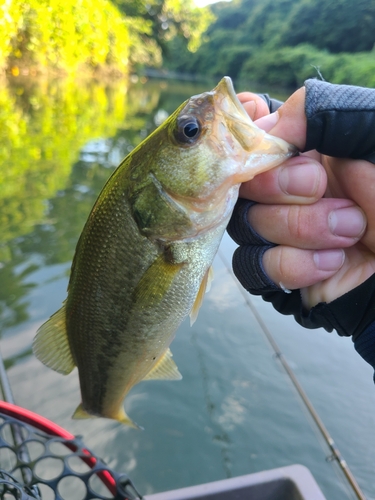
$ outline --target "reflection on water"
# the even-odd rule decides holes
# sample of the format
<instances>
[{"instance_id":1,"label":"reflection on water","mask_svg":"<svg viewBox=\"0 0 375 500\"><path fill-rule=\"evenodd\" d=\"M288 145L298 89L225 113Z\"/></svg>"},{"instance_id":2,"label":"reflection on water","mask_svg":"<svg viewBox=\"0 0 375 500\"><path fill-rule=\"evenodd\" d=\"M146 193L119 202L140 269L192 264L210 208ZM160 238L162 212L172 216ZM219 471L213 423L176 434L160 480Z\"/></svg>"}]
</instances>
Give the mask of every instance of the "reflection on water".
<instances>
[{"instance_id":1,"label":"reflection on water","mask_svg":"<svg viewBox=\"0 0 375 500\"><path fill-rule=\"evenodd\" d=\"M123 80L109 84L96 81L76 83L68 81L23 82L18 80L0 87L0 314L1 346L17 403L49 418L75 434L83 434L86 444L115 469L128 473L143 494L176 488L296 463L308 466L330 500L350 500L351 496L328 462L304 413L269 350L233 279L219 258L215 262L215 280L193 328L183 323L172 346L174 357L184 378L181 382L152 381L135 387L127 398L127 411L147 430L138 432L107 420L72 421L70 417L79 402L79 390L76 371L65 378L46 368L31 355L31 343L37 329L60 305L65 298L71 260L79 234L99 191L119 161L186 98L208 89L206 85L159 81L127 85ZM346 346L324 332L305 337L297 325L270 312L269 305L260 304L273 330L287 332L282 338L293 340L289 354L303 379L302 366L307 368L304 382L317 397L320 410L337 435L335 440L339 442L370 499L373 491L374 433L375 422L369 407L363 364L349 356ZM348 441L348 427L359 418L363 433ZM335 357L345 360L346 370L335 373L340 366ZM223 247L228 257L234 246L226 240ZM351 408L346 408L346 419L341 415L349 400ZM328 395L319 387L331 387ZM305 343L298 349L301 337ZM321 384L322 373L326 378Z\"/></svg>"},{"instance_id":2,"label":"reflection on water","mask_svg":"<svg viewBox=\"0 0 375 500\"><path fill-rule=\"evenodd\" d=\"M34 83L13 81L11 85L4 85L0 90L0 280L0 331L29 319L28 308L25 299L34 283L27 278L39 268L46 265L70 262L79 234L97 195L112 171L126 154L146 136L173 109L174 103L164 103L168 84L133 85L129 87L125 81L118 81L110 85L94 81L84 82L79 85L71 81L56 80Z\"/></svg>"}]
</instances>

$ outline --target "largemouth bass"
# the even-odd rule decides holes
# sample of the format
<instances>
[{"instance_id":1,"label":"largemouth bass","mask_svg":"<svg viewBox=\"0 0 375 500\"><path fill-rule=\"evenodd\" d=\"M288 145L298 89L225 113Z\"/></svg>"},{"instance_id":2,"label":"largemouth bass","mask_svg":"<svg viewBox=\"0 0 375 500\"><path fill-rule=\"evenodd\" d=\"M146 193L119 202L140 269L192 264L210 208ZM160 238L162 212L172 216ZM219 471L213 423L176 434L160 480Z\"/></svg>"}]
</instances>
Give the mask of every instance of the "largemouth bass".
<instances>
[{"instance_id":1,"label":"largemouth bass","mask_svg":"<svg viewBox=\"0 0 375 500\"><path fill-rule=\"evenodd\" d=\"M173 380L181 378L169 348L177 328L188 314L194 322L211 277L211 265L236 201L240 184L277 165L295 153L295 148L280 139L270 136L255 126L236 97L230 78L225 76L212 91L192 97L184 103L157 129L127 156L106 183L89 216L78 242L72 266L67 298L62 307L38 331L33 344L34 353L47 366L65 375L78 367L82 400L73 417L82 418L97 416L115 419L125 424L136 426L124 412L123 400L131 388L142 380L159 379Z\"/></svg>"}]
</instances>

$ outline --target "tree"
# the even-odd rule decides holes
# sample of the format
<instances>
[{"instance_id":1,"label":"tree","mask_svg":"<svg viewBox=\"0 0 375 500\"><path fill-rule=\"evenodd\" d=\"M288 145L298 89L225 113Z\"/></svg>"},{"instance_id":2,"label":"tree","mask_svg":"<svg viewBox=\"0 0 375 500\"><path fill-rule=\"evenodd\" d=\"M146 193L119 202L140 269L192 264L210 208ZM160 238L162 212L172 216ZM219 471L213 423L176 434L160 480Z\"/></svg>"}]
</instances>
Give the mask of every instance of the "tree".
<instances>
[{"instance_id":1,"label":"tree","mask_svg":"<svg viewBox=\"0 0 375 500\"><path fill-rule=\"evenodd\" d=\"M136 19L141 18L149 23L150 30L142 37L150 42L154 41L159 45L164 55L168 50L168 42L178 35L185 39L189 50L194 51L198 48L202 35L213 20L213 16L211 12L208 8L199 8L194 5L193 0L114 0L114 2L123 13L128 17Z\"/></svg>"},{"instance_id":2,"label":"tree","mask_svg":"<svg viewBox=\"0 0 375 500\"><path fill-rule=\"evenodd\" d=\"M359 52L372 50L375 40L374 28L375 20L375 2L364 0L335 0L335 2L328 2L324 0L302 0L296 4L283 31L280 41L282 45L294 46L303 43L309 43L320 49L326 49L333 53L344 52Z\"/></svg>"}]
</instances>

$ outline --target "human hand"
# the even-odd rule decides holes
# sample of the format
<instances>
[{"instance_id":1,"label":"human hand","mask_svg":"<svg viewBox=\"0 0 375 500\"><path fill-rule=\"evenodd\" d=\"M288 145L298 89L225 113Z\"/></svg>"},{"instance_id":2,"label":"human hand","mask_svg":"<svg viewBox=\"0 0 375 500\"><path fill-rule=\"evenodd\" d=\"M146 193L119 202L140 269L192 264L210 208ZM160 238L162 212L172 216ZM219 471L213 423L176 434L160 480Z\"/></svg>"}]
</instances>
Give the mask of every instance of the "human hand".
<instances>
[{"instance_id":1,"label":"human hand","mask_svg":"<svg viewBox=\"0 0 375 500\"><path fill-rule=\"evenodd\" d=\"M263 270L274 285L264 292L280 290L279 286L298 291L290 298L281 292L281 312L296 314L296 303L302 296L302 306L306 312L320 303L330 303L365 282L375 271L375 211L372 196L375 184L375 168L373 164L363 160L351 160L333 157L310 151L287 161L282 166L257 176L251 181L242 185L239 197L259 202L249 209L247 219L252 228L263 238L278 245L267 249L263 255ZM307 122L305 111L305 88L300 88L275 114L269 115L268 107L261 97L248 93L239 94L239 98L249 113L261 128L296 145L302 152L306 146ZM341 144L333 145L346 154L353 141L348 140ZM320 138L315 146L323 146L321 150L337 153ZM246 288L250 289L253 281L239 278ZM363 111L356 118L357 127L363 122ZM354 155L359 156L356 145L362 139L357 137L354 146ZM239 250L243 255L239 260L242 266L245 246L241 246ZM310 129L309 145L313 144ZM366 156L370 146L366 143ZM254 291L263 295L263 290ZM324 131L329 136L332 131Z\"/></svg>"}]
</instances>

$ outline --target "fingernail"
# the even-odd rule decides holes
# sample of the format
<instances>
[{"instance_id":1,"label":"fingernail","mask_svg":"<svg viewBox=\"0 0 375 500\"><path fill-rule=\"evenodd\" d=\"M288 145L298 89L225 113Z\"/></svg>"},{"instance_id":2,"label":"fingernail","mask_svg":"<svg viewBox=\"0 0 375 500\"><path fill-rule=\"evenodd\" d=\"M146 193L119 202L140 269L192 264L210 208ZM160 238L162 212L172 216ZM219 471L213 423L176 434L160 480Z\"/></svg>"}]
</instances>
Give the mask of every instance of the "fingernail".
<instances>
[{"instance_id":1,"label":"fingernail","mask_svg":"<svg viewBox=\"0 0 375 500\"><path fill-rule=\"evenodd\" d=\"M261 118L255 121L256 125L267 132L268 132L275 126L279 119L279 114L277 110L276 112L272 113Z\"/></svg>"},{"instance_id":2,"label":"fingernail","mask_svg":"<svg viewBox=\"0 0 375 500\"><path fill-rule=\"evenodd\" d=\"M298 164L285 167L281 170L279 177L279 185L283 192L291 195L308 197L312 196L316 193L319 182L320 170L317 165L311 163L306 164Z\"/></svg>"},{"instance_id":3,"label":"fingernail","mask_svg":"<svg viewBox=\"0 0 375 500\"><path fill-rule=\"evenodd\" d=\"M340 236L356 238L360 237L364 231L366 226L366 220L362 211L356 207L346 207L331 212L328 216L328 221L329 227L332 233L337 236Z\"/></svg>"},{"instance_id":4,"label":"fingernail","mask_svg":"<svg viewBox=\"0 0 375 500\"><path fill-rule=\"evenodd\" d=\"M324 271L335 271L341 268L344 262L345 256L345 252L341 249L332 249L328 250L323 250L315 251L313 258L317 269Z\"/></svg>"}]
</instances>

